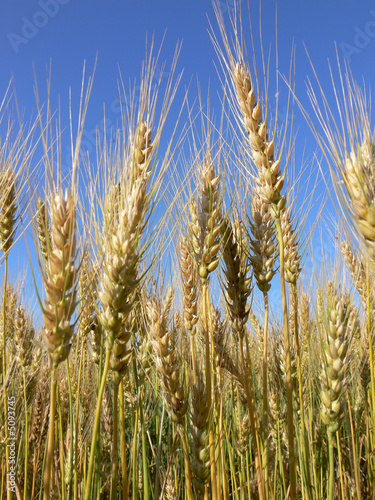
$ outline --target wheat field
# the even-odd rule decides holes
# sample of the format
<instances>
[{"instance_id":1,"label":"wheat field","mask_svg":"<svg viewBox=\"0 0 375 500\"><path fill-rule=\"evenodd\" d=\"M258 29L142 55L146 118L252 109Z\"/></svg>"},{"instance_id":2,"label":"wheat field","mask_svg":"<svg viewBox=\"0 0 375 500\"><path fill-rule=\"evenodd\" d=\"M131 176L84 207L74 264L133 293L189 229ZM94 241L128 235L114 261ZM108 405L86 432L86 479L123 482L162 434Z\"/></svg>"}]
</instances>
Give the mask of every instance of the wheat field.
<instances>
[{"instance_id":1,"label":"wheat field","mask_svg":"<svg viewBox=\"0 0 375 500\"><path fill-rule=\"evenodd\" d=\"M177 73L178 46L163 88L154 85L159 52L149 47L139 80L139 99L130 98L123 107L121 124L110 137L98 137L95 162L82 153L81 143L94 77L83 78L77 133L72 139L71 171L63 171L59 151L61 127L57 113L37 95L38 118L28 126L10 126L0 143L1 354L0 459L0 500L69 499L261 499L375 499L375 407L374 340L375 302L373 279L375 260L375 133L372 127L369 94L355 81L348 66L338 62L340 79L333 83L337 99L329 102L317 78L308 88L310 109L303 108L293 85L293 52L289 72L284 77L264 56L250 57L252 42L243 38L242 23L247 19L240 9L232 11L226 23L217 2L211 33L222 89L223 113L218 127L202 98L192 107L187 93L181 106L189 109L189 118L180 133L167 115L176 97L181 75ZM325 207L310 184L301 203L298 170L292 161L295 135L292 121L271 108L267 81L273 77L290 108L300 108L313 133L322 158L331 175L338 237L334 238L334 259L317 268L311 243L315 226L308 217L311 204L317 204L319 217L324 222ZM34 293L26 292L21 269L17 277L8 260L16 246L25 248L34 282ZM3 118L13 101L5 95L0 111Z\"/></svg>"}]
</instances>

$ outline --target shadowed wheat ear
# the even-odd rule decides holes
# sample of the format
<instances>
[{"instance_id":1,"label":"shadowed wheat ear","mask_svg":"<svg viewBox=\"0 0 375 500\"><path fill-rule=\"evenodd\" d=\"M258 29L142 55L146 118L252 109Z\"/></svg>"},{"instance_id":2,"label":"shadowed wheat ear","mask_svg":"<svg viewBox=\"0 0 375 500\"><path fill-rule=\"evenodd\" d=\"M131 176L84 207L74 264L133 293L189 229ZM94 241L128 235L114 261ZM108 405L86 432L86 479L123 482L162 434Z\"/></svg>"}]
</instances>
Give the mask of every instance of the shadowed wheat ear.
<instances>
[{"instance_id":1,"label":"shadowed wheat ear","mask_svg":"<svg viewBox=\"0 0 375 500\"><path fill-rule=\"evenodd\" d=\"M188 387L184 378L182 362L177 350L177 340L176 336L177 332L175 328L168 328L168 320L174 294L172 289L170 289L165 300L165 304L163 308L157 299L153 298L146 303L146 314L151 340L156 358L156 365L163 391L163 397L171 420L179 424L178 429L181 439L184 454L185 476L185 486L188 500L193 500L190 473L190 466L185 429L183 425L184 418L188 408Z\"/></svg>"},{"instance_id":2,"label":"shadowed wheat ear","mask_svg":"<svg viewBox=\"0 0 375 500\"><path fill-rule=\"evenodd\" d=\"M106 384L103 397L103 409L102 418L103 432L103 443L106 450L110 453L111 444L113 435L113 406L111 400L110 390Z\"/></svg>"},{"instance_id":3,"label":"shadowed wheat ear","mask_svg":"<svg viewBox=\"0 0 375 500\"><path fill-rule=\"evenodd\" d=\"M219 260L217 254L220 248L221 214L221 201L219 188L220 174L216 172L216 169L212 159L210 151L208 151L204 160L201 166L200 177L200 182L199 203L192 197L189 204L190 219L190 238L199 274L202 280L206 280L211 272L217 268Z\"/></svg>"},{"instance_id":4,"label":"shadowed wheat ear","mask_svg":"<svg viewBox=\"0 0 375 500\"><path fill-rule=\"evenodd\" d=\"M21 365L21 366L25 367L30 365L32 360L32 354L33 342L35 335L35 331L32 324L31 318L27 315L24 307L22 304L18 304L15 310L14 327L15 338L17 347L17 358Z\"/></svg>"},{"instance_id":5,"label":"shadowed wheat ear","mask_svg":"<svg viewBox=\"0 0 375 500\"><path fill-rule=\"evenodd\" d=\"M191 428L191 435L192 461L191 465L193 476L193 483L197 494L204 495L205 488L208 485L210 477L210 458L208 434L208 429L209 409L207 396L207 392L202 374L198 369L196 384L192 384L192 395L190 415Z\"/></svg>"},{"instance_id":6,"label":"shadowed wheat ear","mask_svg":"<svg viewBox=\"0 0 375 500\"><path fill-rule=\"evenodd\" d=\"M365 306L367 303L366 276L366 271L365 266L362 259L357 255L346 241L340 241L340 247L341 253L346 263L356 288L363 303Z\"/></svg>"},{"instance_id":7,"label":"shadowed wheat ear","mask_svg":"<svg viewBox=\"0 0 375 500\"><path fill-rule=\"evenodd\" d=\"M197 301L196 270L187 239L184 238L179 241L180 253L180 270L183 283L184 322L184 325L187 330L193 334L195 334L196 324L198 320L197 305Z\"/></svg>"},{"instance_id":8,"label":"shadowed wheat ear","mask_svg":"<svg viewBox=\"0 0 375 500\"><path fill-rule=\"evenodd\" d=\"M255 278L259 289L264 293L268 292L271 287L271 282L273 277L276 272L274 268L277 255L275 243L275 230L269 207L255 192L253 195L251 203L252 220L250 223L250 227L252 235L250 240L250 244L252 252L250 259L254 273Z\"/></svg>"},{"instance_id":9,"label":"shadowed wheat ear","mask_svg":"<svg viewBox=\"0 0 375 500\"><path fill-rule=\"evenodd\" d=\"M283 235L284 251L284 258L285 262L284 267L284 271L285 281L293 285L296 285L299 276L301 272L301 257L299 249L299 244L296 232L293 226L293 218L291 212L291 208L286 207L280 211L281 230Z\"/></svg>"},{"instance_id":10,"label":"shadowed wheat ear","mask_svg":"<svg viewBox=\"0 0 375 500\"><path fill-rule=\"evenodd\" d=\"M183 300L184 310L183 314L184 320L184 325L190 338L190 347L192 359L192 365L194 380L196 383L196 363L195 344L196 324L198 320L198 302L197 279L198 279L197 272L191 249L187 238L182 238L179 243L180 253L180 258L179 260L183 291Z\"/></svg>"},{"instance_id":11,"label":"shadowed wheat ear","mask_svg":"<svg viewBox=\"0 0 375 500\"><path fill-rule=\"evenodd\" d=\"M168 315L159 302L155 299L150 299L146 305L146 310L147 322L156 358L156 365L163 390L163 394L170 417L174 421L181 424L188 408L188 393L186 385L183 379L183 369L178 355L176 349L176 339L173 338L174 330L168 328Z\"/></svg>"},{"instance_id":12,"label":"shadowed wheat ear","mask_svg":"<svg viewBox=\"0 0 375 500\"><path fill-rule=\"evenodd\" d=\"M247 275L249 270L249 266L247 262L247 257L243 244L244 238L237 229L237 238L228 221L224 221L224 234L223 238L224 244L223 256L225 264L224 270L226 278L226 297L230 319L234 330L238 336L242 370L245 376L244 381L244 387L249 410L251 429L253 440L256 445L255 454L255 459L261 497L263 487L260 475L260 454L258 440L258 433L254 403L254 393L249 358L249 346L245 326L249 313L249 309L247 306L247 300L250 293L250 280ZM247 355L245 360L244 353L244 341L246 341L246 351Z\"/></svg>"},{"instance_id":13,"label":"shadowed wheat ear","mask_svg":"<svg viewBox=\"0 0 375 500\"><path fill-rule=\"evenodd\" d=\"M3 304L2 308L2 314L6 315L5 323L0 325L0 330L2 334L2 338L6 337L5 338L6 344L9 339L12 339L14 331L14 325L15 313L17 305L19 301L19 294L16 288L12 285L8 285L4 294L3 290L2 296L2 300Z\"/></svg>"},{"instance_id":14,"label":"shadowed wheat ear","mask_svg":"<svg viewBox=\"0 0 375 500\"><path fill-rule=\"evenodd\" d=\"M97 322L96 314L97 306L97 287L98 283L97 268L97 264L92 262L86 251L82 260L78 289L79 305L79 329L78 338L85 341L89 338L90 334L96 326Z\"/></svg>"},{"instance_id":15,"label":"shadowed wheat ear","mask_svg":"<svg viewBox=\"0 0 375 500\"><path fill-rule=\"evenodd\" d=\"M225 293L230 319L236 333L243 338L245 334L245 325L247 321L249 313L249 308L246 304L251 291L251 277L249 276L250 266L248 260L247 250L244 245L245 237L238 220L237 225L237 230L234 230L231 224L228 220L224 220L222 225L223 237L223 250L224 272L226 278L225 285Z\"/></svg>"},{"instance_id":16,"label":"shadowed wheat ear","mask_svg":"<svg viewBox=\"0 0 375 500\"><path fill-rule=\"evenodd\" d=\"M49 252L52 247L50 228L49 222L47 218L46 210L46 206L42 199L39 197L36 204L37 208L36 214L37 226L37 234L39 245L40 251L43 257L45 262L47 262Z\"/></svg>"}]
</instances>

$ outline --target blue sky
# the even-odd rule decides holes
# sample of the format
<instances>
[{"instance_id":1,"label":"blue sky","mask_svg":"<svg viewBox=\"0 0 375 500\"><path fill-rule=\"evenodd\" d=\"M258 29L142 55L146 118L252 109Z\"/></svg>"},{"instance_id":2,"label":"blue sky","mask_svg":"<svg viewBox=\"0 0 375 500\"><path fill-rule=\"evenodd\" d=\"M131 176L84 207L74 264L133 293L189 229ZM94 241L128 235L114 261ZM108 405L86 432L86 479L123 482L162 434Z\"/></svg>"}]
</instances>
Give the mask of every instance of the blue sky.
<instances>
[{"instance_id":1,"label":"blue sky","mask_svg":"<svg viewBox=\"0 0 375 500\"><path fill-rule=\"evenodd\" d=\"M52 96L55 101L60 95L64 121L67 117L68 90L72 88L74 103L78 99L82 73L83 61L87 60L87 71L91 72L97 53L98 63L86 127L89 132L102 121L104 103L108 119L114 122L119 118L117 82L120 70L125 83L138 77L145 52L145 40L154 34L157 47L166 33L161 60L171 61L177 41L183 41L178 70L185 70L180 92L193 79L190 95L193 101L197 77L204 92L210 83L213 108L217 108L216 94L219 89L219 82L214 64L217 59L208 34L208 17L215 28L216 24L210 0L100 0L1 0L0 35L0 62L1 66L0 97L4 92L13 74L19 103L27 118L35 109L33 64L35 68L38 82L43 97L46 67L52 60ZM375 6L371 0L347 1L329 0L284 0L278 4L273 0L262 0L262 25L264 45L275 44L275 18L277 5L280 72L288 72L292 40L296 46L296 88L299 99L308 107L304 83L307 76L311 71L303 45L305 44L324 86L329 85L327 59L335 60L335 41L339 48L339 54L348 58L355 76L369 83L374 80L375 30ZM250 0L255 31L258 30L258 2ZM226 17L233 6L234 0L220 0ZM245 11L247 0L242 0L241 4Z\"/></svg>"},{"instance_id":2,"label":"blue sky","mask_svg":"<svg viewBox=\"0 0 375 500\"><path fill-rule=\"evenodd\" d=\"M197 76L203 89L207 89L210 80L211 95L215 96L219 84L214 64L217 60L207 32L208 27L207 14L214 27L216 23L210 0L37 0L1 0L0 35L0 61L1 65L0 96L4 93L9 80L13 74L20 106L28 111L35 109L33 64L35 64L38 83L42 90L45 82L45 68L52 60L52 95L55 99L60 94L63 110L67 110L68 90L71 86L75 98L79 95L83 62L87 61L88 73L92 68L97 53L98 62L87 125L89 130L102 119L104 102L109 119L116 120L117 81L120 69L125 82L138 77L145 52L146 35L155 34L156 46L160 43L165 32L166 36L161 57L170 62L177 40L184 41L178 67L184 70L183 86ZM375 6L371 0L329 0L283 0L278 6L274 0L262 0L264 45L275 44L275 14L277 5L280 66L282 72L288 71L292 40L295 41L297 54L296 85L298 96L302 102L307 101L304 86L306 75L310 70L303 44L305 44L322 81L328 78L327 60L335 57L335 41L339 47L339 54L349 57L354 76L373 82L375 69L372 62L375 54ZM251 1L255 31L257 27L258 1ZM228 8L225 0L221 0L224 11ZM232 8L234 0L228 0L228 7ZM246 7L247 0L241 0L242 8ZM197 87L193 84L192 95Z\"/></svg>"},{"instance_id":3,"label":"blue sky","mask_svg":"<svg viewBox=\"0 0 375 500\"><path fill-rule=\"evenodd\" d=\"M62 113L62 127L69 127L68 105L69 87L72 91L74 106L78 103L84 61L87 60L87 74L91 73L97 54L98 61L86 124L85 147L94 152L93 130L102 123L104 104L108 121L115 123L119 120L117 83L120 71L125 82L138 80L145 51L145 42L154 34L157 48L165 35L161 58L170 64L177 42L183 42L177 69L185 71L172 115L179 109L185 86L192 82L190 89L190 102L195 99L197 78L204 94L210 85L211 103L217 117L221 115L217 95L221 90L215 66L218 60L208 34L209 24L207 15L217 33L215 18L210 0L6 0L0 0L0 98L4 95L10 80L13 76L18 103L26 118L36 115L34 92L34 65L41 97L45 98L46 67L52 62L52 103L55 107L60 97ZM283 0L278 3L273 0L262 0L262 30L264 46L275 45L275 29L276 5L280 68L281 73L288 73L292 42L296 47L296 93L303 105L310 111L305 85L306 76L311 74L311 68L304 48L305 44L324 88L329 92L330 82L327 60L335 61L335 42L340 57L349 61L356 80L363 79L368 85L375 81L375 6L372 0ZM311 157L316 147L313 137L302 117L296 111L295 124L298 134L297 157L306 145L307 155ZM250 0L256 40L258 31L258 2ZM233 7L233 0L221 0L225 18ZM63 146L63 163L67 157L68 137ZM246 13L247 0L242 0L241 5Z\"/></svg>"}]
</instances>

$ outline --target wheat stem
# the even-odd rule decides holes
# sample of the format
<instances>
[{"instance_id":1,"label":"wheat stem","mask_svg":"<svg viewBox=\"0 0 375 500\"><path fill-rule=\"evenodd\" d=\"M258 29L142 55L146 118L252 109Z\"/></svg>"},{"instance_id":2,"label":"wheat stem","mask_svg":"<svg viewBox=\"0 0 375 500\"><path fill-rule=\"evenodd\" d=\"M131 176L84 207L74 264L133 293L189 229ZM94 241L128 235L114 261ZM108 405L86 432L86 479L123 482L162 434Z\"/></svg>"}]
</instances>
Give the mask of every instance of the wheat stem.
<instances>
[{"instance_id":1,"label":"wheat stem","mask_svg":"<svg viewBox=\"0 0 375 500\"><path fill-rule=\"evenodd\" d=\"M255 403L253 386L252 373L249 355L249 344L247 335L245 335L246 347L246 361L244 355L244 346L242 337L239 338L239 343L240 357L242 366L242 370L244 374L245 389L249 411L251 430L253 439L254 447L255 464L259 496L260 500L264 500L265 497L264 488L261 470L259 437L258 432L256 418Z\"/></svg>"},{"instance_id":2,"label":"wheat stem","mask_svg":"<svg viewBox=\"0 0 375 500\"><path fill-rule=\"evenodd\" d=\"M71 455L70 459L71 465L70 471L72 471L73 467L73 452L75 457L74 468L74 500L78 500L78 472L77 468L78 454L78 443L79 421L79 403L81 383L82 370L83 360L83 356L81 355L79 364L78 383L76 395L76 408L74 426L75 426L74 439L74 450L73 447L73 407L71 394L72 394L68 359L67 362L67 370L69 393L69 400L71 417L71 447L70 451ZM69 484L69 491L71 491L72 475L71 477L72 472L70 472ZM82 347L84 341L82 338ZM77 343L80 341L78 339Z\"/></svg>"},{"instance_id":3,"label":"wheat stem","mask_svg":"<svg viewBox=\"0 0 375 500\"><path fill-rule=\"evenodd\" d=\"M185 490L187 495L187 499L189 500L193 500L192 489L191 476L189 460L189 456L185 431L182 425L179 425L179 431L183 448L184 459L185 471Z\"/></svg>"},{"instance_id":4,"label":"wheat stem","mask_svg":"<svg viewBox=\"0 0 375 500\"><path fill-rule=\"evenodd\" d=\"M263 465L264 469L264 482L266 486L266 492L269 478L269 457L268 434L268 391L267 387L268 375L268 371L267 367L268 363L267 357L268 359L268 327L269 313L268 292L263 292L265 312L264 313L264 324L263 347L263 420L263 445L264 461Z\"/></svg>"},{"instance_id":5,"label":"wheat stem","mask_svg":"<svg viewBox=\"0 0 375 500\"><path fill-rule=\"evenodd\" d=\"M130 467L132 472L132 492L133 498L138 498L139 489L138 488L138 469L137 465L138 445L138 432L134 432L133 437L132 454ZM135 417L134 424L134 429L138 429L139 423L139 414L140 410L139 408L139 404L137 404ZM129 485L130 487L130 480Z\"/></svg>"},{"instance_id":6,"label":"wheat stem","mask_svg":"<svg viewBox=\"0 0 375 500\"><path fill-rule=\"evenodd\" d=\"M57 363L53 363L51 371L50 390L50 416L49 423L48 440L46 453L46 457L44 477L44 489L43 500L50 500L50 493L51 485L53 481L53 466L54 444L54 436L55 430L54 425L56 409L56 394L57 382L55 376L55 371L57 367Z\"/></svg>"},{"instance_id":7,"label":"wheat stem","mask_svg":"<svg viewBox=\"0 0 375 500\"><path fill-rule=\"evenodd\" d=\"M113 382L113 426L112 449L112 473L111 496L111 500L117 500L118 496L118 489L117 485L118 481L118 399L119 385L119 381L116 376Z\"/></svg>"},{"instance_id":8,"label":"wheat stem","mask_svg":"<svg viewBox=\"0 0 375 500\"><path fill-rule=\"evenodd\" d=\"M280 271L281 290L284 330L285 355L286 377L287 407L288 445L289 443L289 467L290 489L290 496L291 500L296 500L296 464L294 438L293 402L293 394L291 368L290 342L289 333L289 327L288 314L284 270L284 250L283 237L281 227L280 217L275 217L275 223L278 235L279 245Z\"/></svg>"},{"instance_id":9,"label":"wheat stem","mask_svg":"<svg viewBox=\"0 0 375 500\"><path fill-rule=\"evenodd\" d=\"M226 468L225 455L224 442L223 419L224 414L223 409L223 398L221 395L220 402L219 427L219 432L221 447L220 447L222 475L223 495L223 500L229 500L229 494L227 481Z\"/></svg>"},{"instance_id":10,"label":"wheat stem","mask_svg":"<svg viewBox=\"0 0 375 500\"><path fill-rule=\"evenodd\" d=\"M149 479L149 467L147 459L147 444L145 423L144 419L144 415L143 400L144 392L143 387L139 396L140 404L139 406L140 410L140 423L142 431L142 459L143 481L143 496L144 500L149 500L150 496Z\"/></svg>"},{"instance_id":11,"label":"wheat stem","mask_svg":"<svg viewBox=\"0 0 375 500\"><path fill-rule=\"evenodd\" d=\"M124 402L124 396L123 379L121 379L119 386L119 393L120 415L120 440L121 454L122 480L121 488L122 490L122 500L128 500L128 495L127 472L127 453L126 446L125 425Z\"/></svg>"},{"instance_id":12,"label":"wheat stem","mask_svg":"<svg viewBox=\"0 0 375 500\"><path fill-rule=\"evenodd\" d=\"M346 397L348 405L348 410L350 422L351 436L352 444L353 464L355 476L356 489L357 499L361 500L361 495L360 480L358 474L358 465L356 452L355 435L353 420L352 412L349 395L349 391L347 389L346 392Z\"/></svg>"},{"instance_id":13,"label":"wheat stem","mask_svg":"<svg viewBox=\"0 0 375 500\"><path fill-rule=\"evenodd\" d=\"M72 492L73 463L74 442L73 423L73 409L72 390L70 372L69 366L69 362L68 357L65 361L66 365L67 381L68 386L69 406L69 430L70 434L69 438L70 442L69 461L69 472L68 493L68 500L70 500ZM60 446L63 450L63 445L61 447L62 437L60 439ZM61 411L59 417L61 418ZM76 440L78 438L75 436Z\"/></svg>"},{"instance_id":14,"label":"wheat stem","mask_svg":"<svg viewBox=\"0 0 375 500\"><path fill-rule=\"evenodd\" d=\"M207 405L210 413L212 410L213 405L212 400L212 390L211 371L213 367L210 360L210 337L208 313L210 305L209 302L209 297L208 282L204 278L203 285L203 289L202 293L203 301L202 305L203 323L205 342L205 355L206 377ZM217 500L217 481L214 444L213 427L213 419L210 419L209 426L209 442L210 458L211 480L211 494L213 500Z\"/></svg>"},{"instance_id":15,"label":"wheat stem","mask_svg":"<svg viewBox=\"0 0 375 500\"><path fill-rule=\"evenodd\" d=\"M335 480L334 457L334 442L332 433L328 430L327 429L328 440L329 462L329 476L328 491L328 495L327 500L334 500Z\"/></svg>"},{"instance_id":16,"label":"wheat stem","mask_svg":"<svg viewBox=\"0 0 375 500\"><path fill-rule=\"evenodd\" d=\"M109 369L110 355L111 354L110 349L107 349L104 367L99 391L97 401L94 423L90 452L89 466L88 471L87 477L85 485L85 489L84 500L90 500L90 493L93 473L94 461L97 440L100 423L100 419L101 405L108 372Z\"/></svg>"},{"instance_id":17,"label":"wheat stem","mask_svg":"<svg viewBox=\"0 0 375 500\"><path fill-rule=\"evenodd\" d=\"M312 489L310 474L310 470L308 450L308 442L306 433L304 405L301 360L301 354L299 338L298 317L298 305L297 284L292 282L291 284L294 307L293 315L294 329L297 363L297 370L299 393L300 415L300 438L302 450L302 462L301 466L306 470L302 476L307 478L307 488L310 494ZM303 488L304 492L305 488Z\"/></svg>"},{"instance_id":18,"label":"wheat stem","mask_svg":"<svg viewBox=\"0 0 375 500\"><path fill-rule=\"evenodd\" d=\"M56 434L55 438L59 443L59 452L61 457L65 456L64 455L63 427L62 418L61 401L60 392L58 392L57 397L58 426L56 430ZM61 493L61 500L65 500L65 472L64 461L60 459L60 464L61 482L63 486Z\"/></svg>"}]
</instances>

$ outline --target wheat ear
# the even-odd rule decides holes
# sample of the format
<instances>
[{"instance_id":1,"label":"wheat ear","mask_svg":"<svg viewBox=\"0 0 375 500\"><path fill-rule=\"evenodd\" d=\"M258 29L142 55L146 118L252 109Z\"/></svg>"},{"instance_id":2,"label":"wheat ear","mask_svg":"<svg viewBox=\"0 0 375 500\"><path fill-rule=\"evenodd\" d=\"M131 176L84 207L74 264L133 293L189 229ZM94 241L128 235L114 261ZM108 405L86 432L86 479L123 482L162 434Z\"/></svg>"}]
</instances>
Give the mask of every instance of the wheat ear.
<instances>
[{"instance_id":1,"label":"wheat ear","mask_svg":"<svg viewBox=\"0 0 375 500\"><path fill-rule=\"evenodd\" d=\"M190 414L191 430L191 444L193 457L191 466L193 475L193 482L196 493L202 498L209 482L210 474L210 458L208 434L208 427L209 409L206 389L201 372L197 371L197 383L192 385L192 397Z\"/></svg>"},{"instance_id":2,"label":"wheat ear","mask_svg":"<svg viewBox=\"0 0 375 500\"><path fill-rule=\"evenodd\" d=\"M61 192L54 193L51 202L51 236L52 244L43 277L46 295L43 306L43 317L44 327L43 331L44 341L49 353L51 369L50 402L50 416L49 431L44 479L44 499L48 500L52 479L52 466L54 443L54 426L56 406L56 392L57 384L55 376L55 370L60 363L67 359L71 348L71 339L74 329L71 319L76 307L77 281L77 270L75 266L76 248L76 212L74 196L67 190L63 196Z\"/></svg>"},{"instance_id":3,"label":"wheat ear","mask_svg":"<svg viewBox=\"0 0 375 500\"><path fill-rule=\"evenodd\" d=\"M260 105L256 102L256 96L250 73L242 63L237 62L232 69L232 77L237 91L236 94L240 110L242 114L243 124L248 135L252 159L257 169L256 181L258 185L258 190L259 194L264 201L269 204L278 204L281 198L281 192L284 182L280 169L280 157L275 159L274 154L274 138L270 139L267 122L262 120L262 114Z\"/></svg>"},{"instance_id":4,"label":"wheat ear","mask_svg":"<svg viewBox=\"0 0 375 500\"><path fill-rule=\"evenodd\" d=\"M20 303L15 310L14 329L17 347L17 357L22 367L24 404L25 412L24 416L25 424L25 446L24 469L24 500L27 500L28 490L27 483L28 473L29 429L29 423L27 397L26 368L31 364L32 354L32 342L35 336L35 332L30 319L26 314L23 306Z\"/></svg>"},{"instance_id":5,"label":"wheat ear","mask_svg":"<svg viewBox=\"0 0 375 500\"><path fill-rule=\"evenodd\" d=\"M349 323L350 305L349 298L346 296L339 297L336 292L331 300L328 304L328 322L326 330L327 337L324 346L324 353L322 377L322 417L323 421L327 426L328 433L332 435L337 432L341 424L344 410L344 403L343 398L346 384L345 373L347 365L347 355L350 338L350 333L348 327Z\"/></svg>"},{"instance_id":6,"label":"wheat ear","mask_svg":"<svg viewBox=\"0 0 375 500\"><path fill-rule=\"evenodd\" d=\"M284 261L285 259L284 271L285 281L295 286L301 271L301 257L299 253L299 244L296 233L293 227L293 222L290 208L286 207L280 211L280 216L281 228L283 236L284 250Z\"/></svg>"},{"instance_id":7,"label":"wheat ear","mask_svg":"<svg viewBox=\"0 0 375 500\"><path fill-rule=\"evenodd\" d=\"M199 174L199 204L192 198L189 205L190 215L190 240L202 285L202 303L203 327L205 342L206 387L209 407L212 403L212 392L211 371L215 365L214 340L213 341L212 323L210 319L210 303L208 283L209 276L217 267L219 262L218 253L220 249L221 227L221 209L222 201L220 191L220 175L217 171L213 161L209 144L209 137L207 137L207 148L204 158L201 162ZM217 484L221 479L216 470L213 430L209 432L211 464L211 486L213 499L217 499ZM216 374L214 371L214 379Z\"/></svg>"},{"instance_id":8,"label":"wheat ear","mask_svg":"<svg viewBox=\"0 0 375 500\"><path fill-rule=\"evenodd\" d=\"M160 377L161 385L163 389L163 395L171 420L179 424L178 428L180 435L184 453L185 475L185 485L188 499L193 500L190 474L190 467L185 430L182 424L188 408L188 392L186 384L182 377L182 373L181 361L178 356L176 350L175 329L168 329L168 316L171 305L173 294L169 293L166 300L166 304L163 309L160 303L155 299L150 300L147 305L146 310L150 334L156 358L156 366Z\"/></svg>"},{"instance_id":9,"label":"wheat ear","mask_svg":"<svg viewBox=\"0 0 375 500\"><path fill-rule=\"evenodd\" d=\"M351 208L355 217L356 227L366 243L369 250L369 254L373 262L375 261L375 201L374 178L375 152L375 147L370 138L366 138L356 152L352 151L345 161L343 171L343 176L345 184L351 203Z\"/></svg>"},{"instance_id":10,"label":"wheat ear","mask_svg":"<svg viewBox=\"0 0 375 500\"><path fill-rule=\"evenodd\" d=\"M344 241L340 241L340 247L341 253L348 267L351 276L362 301L365 306L367 305L366 273L365 267L361 258L355 254L349 244Z\"/></svg>"},{"instance_id":11,"label":"wheat ear","mask_svg":"<svg viewBox=\"0 0 375 500\"><path fill-rule=\"evenodd\" d=\"M155 299L151 299L147 305L147 317L149 330L156 358L156 365L163 390L163 394L170 417L174 421L181 424L188 408L188 394L186 386L182 380L180 362L175 348L173 336L173 329L169 330L167 324L168 318L160 303Z\"/></svg>"},{"instance_id":12,"label":"wheat ear","mask_svg":"<svg viewBox=\"0 0 375 500\"><path fill-rule=\"evenodd\" d=\"M184 238L180 240L179 244L180 250L180 270L183 286L184 321L184 325L190 338L190 345L191 351L194 382L196 382L196 364L195 343L196 325L198 318L197 283L196 285L197 276L196 269L189 245L188 240Z\"/></svg>"},{"instance_id":13,"label":"wheat ear","mask_svg":"<svg viewBox=\"0 0 375 500\"><path fill-rule=\"evenodd\" d=\"M4 422L8 421L7 399L6 378L7 369L6 358L6 327L5 300L7 287L8 271L8 256L10 248L13 244L15 231L16 219L16 206L17 194L15 178L12 168L6 164L5 168L1 168L0 175L0 248L3 252L5 257L3 295L2 327L3 332L2 339L2 371L4 415ZM6 468L7 478L10 473L9 454L9 447L6 445ZM12 494L9 488L7 488L7 498L10 500ZM8 426L5 424L5 438L8 439Z\"/></svg>"},{"instance_id":14,"label":"wheat ear","mask_svg":"<svg viewBox=\"0 0 375 500\"><path fill-rule=\"evenodd\" d=\"M76 246L75 235L76 222L75 203L73 196L66 190L64 196L57 192L53 197L51 203L51 213L52 225L51 230L52 248L48 256L48 260L44 277L44 282L46 297L44 301L43 314L44 327L43 334L45 342L53 364L57 365L66 359L69 354L74 327L71 323L71 319L76 307L77 279L77 270L75 266Z\"/></svg>"},{"instance_id":15,"label":"wheat ear","mask_svg":"<svg viewBox=\"0 0 375 500\"><path fill-rule=\"evenodd\" d=\"M0 248L4 253L8 252L13 244L14 240L16 220L16 212L17 208L16 203L17 195L17 191L15 175L10 167L6 167L0 171L0 201L1 205L0 214Z\"/></svg>"},{"instance_id":16,"label":"wheat ear","mask_svg":"<svg viewBox=\"0 0 375 500\"><path fill-rule=\"evenodd\" d=\"M39 196L37 203L36 217L37 223L37 236L38 238L40 251L45 263L48 261L48 257L50 250L52 247L51 237L50 230L50 225L48 219L47 220L46 205Z\"/></svg>"},{"instance_id":17,"label":"wheat ear","mask_svg":"<svg viewBox=\"0 0 375 500\"><path fill-rule=\"evenodd\" d=\"M326 340L324 346L324 354L322 374L322 391L321 395L322 401L322 409L321 413L322 419L327 427L328 439L330 472L328 494L329 499L333 500L334 490L334 451L335 441L334 437L341 425L344 412L344 397L346 385L346 379L345 374L347 366L347 355L350 339L350 333L348 327L349 323L350 303L348 296L339 296L335 290L327 299L328 305L328 320L326 328Z\"/></svg>"},{"instance_id":18,"label":"wheat ear","mask_svg":"<svg viewBox=\"0 0 375 500\"><path fill-rule=\"evenodd\" d=\"M250 267L248 260L247 252L244 246L244 236L241 231L234 231L229 221L225 220L222 225L223 229L223 260L225 265L224 272L226 278L225 287L225 293L231 322L237 334L243 338L245 334L245 325L247 321L249 313L249 309L247 305L247 301L251 291L250 285L252 280L249 275Z\"/></svg>"},{"instance_id":19,"label":"wheat ear","mask_svg":"<svg viewBox=\"0 0 375 500\"><path fill-rule=\"evenodd\" d=\"M109 367L114 373L114 422L113 473L112 482L114 486L112 498L117 498L117 472L118 464L117 441L117 395L120 382L126 370L131 357L131 351L128 345L131 333L128 329L124 328L124 324L133 307L132 296L139 282L137 274L140 257L139 245L144 229L144 218L148 207L147 194L148 182L151 174L150 167L153 150L153 145L151 141L151 130L147 122L140 121L137 127L131 143L131 153L121 180L110 191L105 204L106 210L104 217L106 224L103 244L104 248L104 255L103 272L99 280L100 286L99 298L101 305L99 313L99 320L106 335L106 347L107 351L102 382L102 387L105 382ZM92 473L93 463L93 451L99 423L99 416L102 388L99 393L96 420L93 435L93 444L91 453L88 479Z\"/></svg>"}]
</instances>

